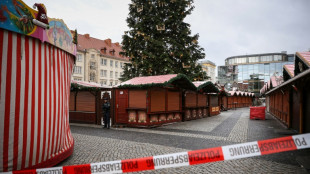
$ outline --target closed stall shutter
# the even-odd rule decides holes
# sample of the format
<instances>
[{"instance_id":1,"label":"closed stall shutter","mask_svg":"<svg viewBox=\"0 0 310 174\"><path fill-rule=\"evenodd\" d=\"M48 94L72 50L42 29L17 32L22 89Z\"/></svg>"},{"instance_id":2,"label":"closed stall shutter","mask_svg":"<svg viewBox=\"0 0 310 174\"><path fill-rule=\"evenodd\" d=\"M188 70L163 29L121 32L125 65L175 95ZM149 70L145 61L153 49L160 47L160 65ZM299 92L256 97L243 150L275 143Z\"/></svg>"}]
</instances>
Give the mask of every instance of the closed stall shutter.
<instances>
[{"instance_id":1,"label":"closed stall shutter","mask_svg":"<svg viewBox=\"0 0 310 174\"><path fill-rule=\"evenodd\" d=\"M185 102L185 106L188 107L197 107L196 104L196 93L186 93Z\"/></svg>"},{"instance_id":2,"label":"closed stall shutter","mask_svg":"<svg viewBox=\"0 0 310 174\"><path fill-rule=\"evenodd\" d=\"M132 108L146 108L146 95L147 91L145 90L130 90L129 93L129 107Z\"/></svg>"},{"instance_id":3,"label":"closed stall shutter","mask_svg":"<svg viewBox=\"0 0 310 174\"><path fill-rule=\"evenodd\" d=\"M90 93L91 92L85 91L80 91L79 93L78 91L77 100L77 104L76 102L77 107L77 111L84 111L95 112L95 96Z\"/></svg>"},{"instance_id":4,"label":"closed stall shutter","mask_svg":"<svg viewBox=\"0 0 310 174\"><path fill-rule=\"evenodd\" d=\"M165 99L165 90L161 89L153 89L151 92L151 112L154 112L165 111L166 100Z\"/></svg>"},{"instance_id":5,"label":"closed stall shutter","mask_svg":"<svg viewBox=\"0 0 310 174\"><path fill-rule=\"evenodd\" d=\"M210 105L211 107L215 107L218 106L218 97L214 95L210 95Z\"/></svg>"},{"instance_id":6,"label":"closed stall shutter","mask_svg":"<svg viewBox=\"0 0 310 174\"><path fill-rule=\"evenodd\" d=\"M168 91L168 111L176 111L180 110L180 93L178 92L172 91Z\"/></svg>"},{"instance_id":7,"label":"closed stall shutter","mask_svg":"<svg viewBox=\"0 0 310 174\"><path fill-rule=\"evenodd\" d=\"M222 100L223 98L223 105L226 109L228 107L227 104L227 96L223 96Z\"/></svg>"},{"instance_id":8,"label":"closed stall shutter","mask_svg":"<svg viewBox=\"0 0 310 174\"><path fill-rule=\"evenodd\" d=\"M69 108L70 111L74 111L75 109L75 92L70 92Z\"/></svg>"},{"instance_id":9,"label":"closed stall shutter","mask_svg":"<svg viewBox=\"0 0 310 174\"><path fill-rule=\"evenodd\" d=\"M203 94L198 94L198 106L201 107L206 107L207 105L207 96Z\"/></svg>"}]
</instances>

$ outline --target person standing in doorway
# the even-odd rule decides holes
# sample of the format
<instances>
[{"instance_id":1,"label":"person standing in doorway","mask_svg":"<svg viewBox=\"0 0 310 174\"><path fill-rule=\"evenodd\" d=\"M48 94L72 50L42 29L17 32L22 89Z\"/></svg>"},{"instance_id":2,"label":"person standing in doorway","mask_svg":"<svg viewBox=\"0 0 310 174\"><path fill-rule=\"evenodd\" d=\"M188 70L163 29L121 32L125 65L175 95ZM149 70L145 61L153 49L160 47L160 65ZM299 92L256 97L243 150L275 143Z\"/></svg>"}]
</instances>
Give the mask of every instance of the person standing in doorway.
<instances>
[{"instance_id":1,"label":"person standing in doorway","mask_svg":"<svg viewBox=\"0 0 310 174\"><path fill-rule=\"evenodd\" d=\"M104 128L106 128L110 129L110 104L107 98L104 98L104 102L102 106L103 113L104 119Z\"/></svg>"}]
</instances>

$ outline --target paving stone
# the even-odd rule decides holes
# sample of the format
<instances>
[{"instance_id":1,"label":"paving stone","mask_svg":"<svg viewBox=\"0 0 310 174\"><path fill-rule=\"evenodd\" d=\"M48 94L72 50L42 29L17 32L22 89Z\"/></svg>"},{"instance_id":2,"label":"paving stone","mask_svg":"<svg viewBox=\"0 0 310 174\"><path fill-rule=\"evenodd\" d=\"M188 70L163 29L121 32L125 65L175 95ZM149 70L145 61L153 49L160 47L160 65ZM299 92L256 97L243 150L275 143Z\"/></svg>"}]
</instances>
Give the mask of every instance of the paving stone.
<instances>
[{"instance_id":1,"label":"paving stone","mask_svg":"<svg viewBox=\"0 0 310 174\"><path fill-rule=\"evenodd\" d=\"M194 150L260 140L287 136L280 132L287 132L285 128L278 121L268 114L266 116L266 120L249 120L249 107L220 113L220 115L211 117L168 125L157 128L148 129L132 128L113 128L109 130L100 128L101 126L93 126L75 124L71 124L71 130L75 141L74 154L57 166L100 162L136 158ZM164 169L153 171L144 171L138 173L303 173L306 171L295 159L301 156L310 156L310 149L303 149L305 150L294 151L242 159L218 162L192 166Z\"/></svg>"}]
</instances>

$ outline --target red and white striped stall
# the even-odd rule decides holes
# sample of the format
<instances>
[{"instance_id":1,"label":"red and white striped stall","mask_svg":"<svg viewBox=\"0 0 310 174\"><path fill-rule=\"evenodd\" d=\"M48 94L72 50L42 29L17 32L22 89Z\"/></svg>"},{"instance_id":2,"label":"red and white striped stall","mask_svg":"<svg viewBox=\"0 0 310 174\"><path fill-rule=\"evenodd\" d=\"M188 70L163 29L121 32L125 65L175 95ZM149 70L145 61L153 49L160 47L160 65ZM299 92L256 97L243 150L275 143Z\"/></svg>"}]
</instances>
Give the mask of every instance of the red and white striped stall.
<instances>
[{"instance_id":1,"label":"red and white striped stall","mask_svg":"<svg viewBox=\"0 0 310 174\"><path fill-rule=\"evenodd\" d=\"M74 141L70 131L68 116L69 110L70 83L72 70L74 63L75 55L54 45L48 40L44 40L44 35L48 31L38 26L33 29L32 34L21 32L0 24L0 68L1 74L0 78L1 82L0 89L0 171L10 171L53 166L66 158L72 154ZM30 9L34 16L38 13L30 8L20 1L17 2ZM42 37L37 37L40 33Z\"/></svg>"}]
</instances>

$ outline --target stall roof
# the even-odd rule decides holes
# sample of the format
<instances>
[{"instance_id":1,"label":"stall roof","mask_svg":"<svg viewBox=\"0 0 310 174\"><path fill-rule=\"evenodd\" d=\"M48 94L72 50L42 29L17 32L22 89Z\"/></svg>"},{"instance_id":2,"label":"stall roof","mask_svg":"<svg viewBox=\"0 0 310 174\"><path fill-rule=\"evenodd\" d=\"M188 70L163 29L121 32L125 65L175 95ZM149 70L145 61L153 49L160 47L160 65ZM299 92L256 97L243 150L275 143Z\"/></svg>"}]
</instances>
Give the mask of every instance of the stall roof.
<instances>
[{"instance_id":1,"label":"stall roof","mask_svg":"<svg viewBox=\"0 0 310 174\"><path fill-rule=\"evenodd\" d=\"M275 76L271 76L270 80L271 82L271 84L273 88L281 84L282 82L283 84L283 77L281 76L277 77Z\"/></svg>"},{"instance_id":2,"label":"stall roof","mask_svg":"<svg viewBox=\"0 0 310 174\"><path fill-rule=\"evenodd\" d=\"M75 88L84 89L88 89L92 88L94 89L109 88L113 88L110 86L103 86L100 84L92 82L79 81L71 80L71 87Z\"/></svg>"},{"instance_id":3,"label":"stall roof","mask_svg":"<svg viewBox=\"0 0 310 174\"><path fill-rule=\"evenodd\" d=\"M209 81L207 82L202 83L200 82L194 82L195 86L199 85L198 86L197 89L198 91L203 90L203 92L210 93L219 93L219 89L211 82ZM200 85L197 84L201 83L200 84Z\"/></svg>"},{"instance_id":4,"label":"stall roof","mask_svg":"<svg viewBox=\"0 0 310 174\"><path fill-rule=\"evenodd\" d=\"M295 54L297 54L299 58L303 60L304 63L308 65L309 68L310 66L310 52L298 52Z\"/></svg>"},{"instance_id":5,"label":"stall roof","mask_svg":"<svg viewBox=\"0 0 310 174\"><path fill-rule=\"evenodd\" d=\"M292 79L294 76L294 68L295 68L293 64L288 64L290 65L284 65L284 67L283 67L287 72L290 76Z\"/></svg>"},{"instance_id":6,"label":"stall roof","mask_svg":"<svg viewBox=\"0 0 310 174\"><path fill-rule=\"evenodd\" d=\"M124 82L119 85L118 88L140 88L159 87L163 87L171 85L177 86L177 87L185 89L195 90L197 89L193 83L183 74L168 74L168 75L148 76L140 77L136 77L127 81Z\"/></svg>"},{"instance_id":7,"label":"stall roof","mask_svg":"<svg viewBox=\"0 0 310 174\"><path fill-rule=\"evenodd\" d=\"M288 80L275 88L271 90L266 93L267 95L276 90L282 87L291 83L295 82L295 81L308 76L310 75L310 69L309 69L305 71L304 71L293 78L289 80Z\"/></svg>"}]
</instances>

